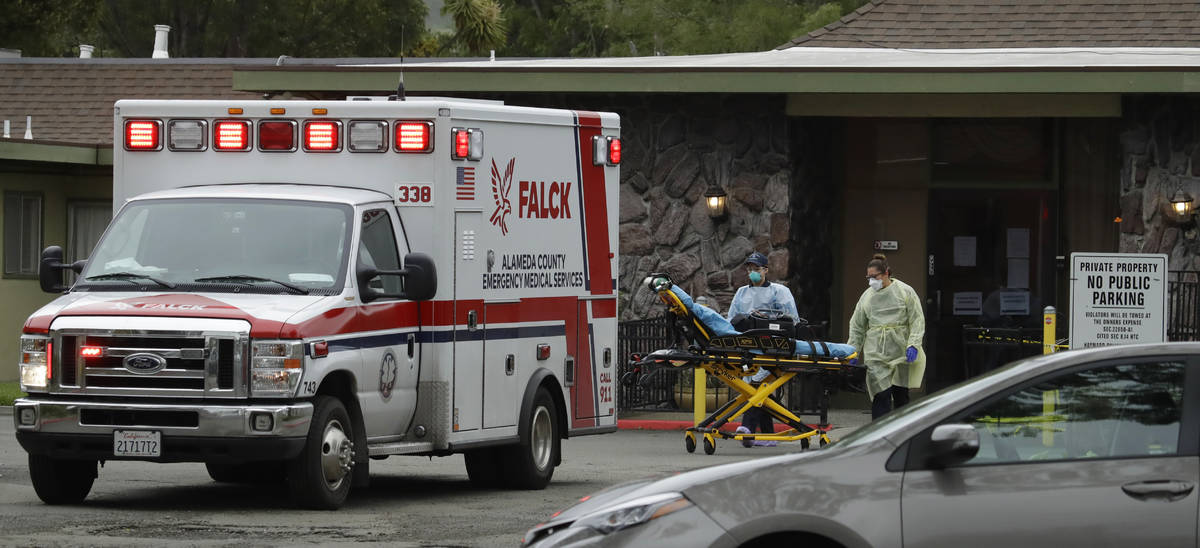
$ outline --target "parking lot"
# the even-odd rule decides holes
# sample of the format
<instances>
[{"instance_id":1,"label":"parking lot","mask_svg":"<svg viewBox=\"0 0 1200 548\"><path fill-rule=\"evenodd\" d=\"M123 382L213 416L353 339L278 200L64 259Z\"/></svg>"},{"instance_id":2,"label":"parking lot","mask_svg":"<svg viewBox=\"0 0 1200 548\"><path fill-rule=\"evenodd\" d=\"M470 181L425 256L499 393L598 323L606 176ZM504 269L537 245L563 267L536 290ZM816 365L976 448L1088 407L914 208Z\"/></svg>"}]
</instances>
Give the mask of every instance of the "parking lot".
<instances>
[{"instance_id":1,"label":"parking lot","mask_svg":"<svg viewBox=\"0 0 1200 548\"><path fill-rule=\"evenodd\" d=\"M374 542L398 546L515 546L529 527L591 492L629 480L799 450L798 444L745 448L732 441L720 441L715 455L685 453L680 431L623 430L613 434L576 438L563 442L563 462L548 489L541 491L509 491L478 489L469 484L461 455L440 458L398 457L372 462L372 488L366 492L353 492L345 508L334 512L299 511L289 503L287 489L279 485L244 486L214 483L201 464L107 462L83 506L46 506L37 497L30 483L25 454L14 438L11 417L0 414L0 546L332 546ZM855 410L831 417L835 425L866 421L865 416ZM834 437L848 429L835 429Z\"/></svg>"}]
</instances>

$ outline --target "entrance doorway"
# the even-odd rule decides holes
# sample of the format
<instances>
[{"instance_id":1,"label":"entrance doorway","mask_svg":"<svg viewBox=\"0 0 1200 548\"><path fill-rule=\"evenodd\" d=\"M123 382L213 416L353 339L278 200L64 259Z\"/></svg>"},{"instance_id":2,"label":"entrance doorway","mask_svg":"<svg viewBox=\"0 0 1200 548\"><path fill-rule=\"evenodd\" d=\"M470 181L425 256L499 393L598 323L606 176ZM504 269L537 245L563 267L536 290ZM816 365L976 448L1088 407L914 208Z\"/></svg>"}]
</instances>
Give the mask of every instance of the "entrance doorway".
<instances>
[{"instance_id":1,"label":"entrance doorway","mask_svg":"<svg viewBox=\"0 0 1200 548\"><path fill-rule=\"evenodd\" d=\"M932 122L930 146L931 166L928 216L927 325L926 347L930 349L926 380L928 389L934 390L993 369L1015 359L1040 352L1040 347L1025 341L1040 341L1040 322L1044 305L1056 303L1056 256L1059 244L1057 190L1054 162L1054 125L1051 119L943 119ZM994 330L981 340L979 326Z\"/></svg>"}]
</instances>

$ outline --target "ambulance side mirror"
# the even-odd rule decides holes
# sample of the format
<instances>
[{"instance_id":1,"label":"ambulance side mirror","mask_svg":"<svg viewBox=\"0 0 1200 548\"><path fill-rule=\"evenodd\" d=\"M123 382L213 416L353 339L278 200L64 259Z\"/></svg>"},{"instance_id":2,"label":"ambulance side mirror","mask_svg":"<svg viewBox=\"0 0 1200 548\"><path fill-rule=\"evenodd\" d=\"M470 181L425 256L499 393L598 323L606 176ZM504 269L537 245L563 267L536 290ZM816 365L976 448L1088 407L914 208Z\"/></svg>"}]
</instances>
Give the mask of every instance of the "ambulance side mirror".
<instances>
[{"instance_id":1,"label":"ambulance side mirror","mask_svg":"<svg viewBox=\"0 0 1200 548\"><path fill-rule=\"evenodd\" d=\"M357 277L360 297L364 303L383 298L403 298L416 301L431 299L436 293L437 288L436 269L432 260L429 256L423 253L412 253L405 256L404 262L405 266L399 270L382 271L370 266L360 264L357 269ZM402 291L390 293L371 287L371 280L382 276L394 276L402 278Z\"/></svg>"},{"instance_id":2,"label":"ambulance side mirror","mask_svg":"<svg viewBox=\"0 0 1200 548\"><path fill-rule=\"evenodd\" d=\"M86 262L81 260L71 264L62 264L63 252L61 246L50 246L43 251L38 273L41 289L48 293L61 293L69 287L63 283L62 271L69 269L77 273L81 272Z\"/></svg>"}]
</instances>

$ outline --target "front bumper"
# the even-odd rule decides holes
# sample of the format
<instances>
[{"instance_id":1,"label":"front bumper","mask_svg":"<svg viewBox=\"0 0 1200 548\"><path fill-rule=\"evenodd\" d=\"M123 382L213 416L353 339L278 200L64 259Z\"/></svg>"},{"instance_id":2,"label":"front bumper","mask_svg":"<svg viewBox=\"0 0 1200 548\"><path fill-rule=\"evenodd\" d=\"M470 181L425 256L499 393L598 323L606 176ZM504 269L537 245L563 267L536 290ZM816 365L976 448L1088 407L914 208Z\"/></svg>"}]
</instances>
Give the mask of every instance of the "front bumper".
<instances>
[{"instance_id":1,"label":"front bumper","mask_svg":"<svg viewBox=\"0 0 1200 548\"><path fill-rule=\"evenodd\" d=\"M313 411L312 403L306 402L267 404L207 404L123 403L81 400L59 400L48 398L21 398L14 403L13 416L17 439L27 452L58 458L120 460L146 460L162 462L206 462L289 459L298 455L305 443ZM150 430L162 432L162 456L151 458L114 457L113 452L113 430ZM252 416L264 413L272 417L271 429L262 431L253 429ZM23 424L32 412L34 416L31 423Z\"/></svg>"}]
</instances>

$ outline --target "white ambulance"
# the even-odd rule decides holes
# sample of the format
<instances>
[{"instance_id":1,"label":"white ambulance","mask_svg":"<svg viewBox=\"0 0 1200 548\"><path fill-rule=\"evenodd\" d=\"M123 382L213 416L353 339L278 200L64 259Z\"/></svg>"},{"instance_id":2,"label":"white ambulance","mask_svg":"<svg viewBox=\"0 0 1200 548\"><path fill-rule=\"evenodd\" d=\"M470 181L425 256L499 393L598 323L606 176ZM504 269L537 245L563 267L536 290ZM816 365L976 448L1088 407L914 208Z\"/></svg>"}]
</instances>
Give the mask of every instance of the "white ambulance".
<instances>
[{"instance_id":1,"label":"white ambulance","mask_svg":"<svg viewBox=\"0 0 1200 548\"><path fill-rule=\"evenodd\" d=\"M20 385L29 395L14 404L17 438L28 454L33 486L47 504L84 500L103 461L204 462L215 481L285 481L302 507L338 509L352 487L367 486L369 460L396 455L465 455L467 473L476 484L532 489L545 487L559 462L561 438L615 431L617 216L620 152L619 119L615 114L508 106L499 102L411 97L406 100L288 101L120 101L115 104L114 218L88 260L63 265L60 247L45 250L40 269L43 290L65 293L27 319L21 338Z\"/></svg>"}]
</instances>

